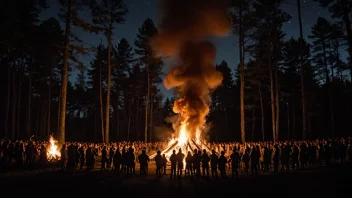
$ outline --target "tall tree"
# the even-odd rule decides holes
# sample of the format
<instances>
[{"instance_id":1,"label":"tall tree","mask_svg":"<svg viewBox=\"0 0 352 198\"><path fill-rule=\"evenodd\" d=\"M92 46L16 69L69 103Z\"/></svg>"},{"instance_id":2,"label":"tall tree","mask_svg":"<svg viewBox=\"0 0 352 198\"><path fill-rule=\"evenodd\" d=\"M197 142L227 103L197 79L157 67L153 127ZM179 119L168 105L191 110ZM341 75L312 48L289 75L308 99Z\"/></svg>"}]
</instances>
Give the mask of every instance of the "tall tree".
<instances>
[{"instance_id":1,"label":"tall tree","mask_svg":"<svg viewBox=\"0 0 352 198\"><path fill-rule=\"evenodd\" d=\"M110 109L111 81L111 60L112 42L112 38L115 24L124 24L125 20L124 16L127 14L128 10L126 6L122 0L97 0L92 2L92 7L93 23L97 25L99 29L103 32L107 40L108 46L107 64L108 68L107 88L105 118L105 129L104 142L109 144L109 140L110 134L109 132L110 128Z\"/></svg>"},{"instance_id":2,"label":"tall tree","mask_svg":"<svg viewBox=\"0 0 352 198\"><path fill-rule=\"evenodd\" d=\"M244 64L245 58L245 36L246 31L245 27L246 27L245 23L249 21L245 21L245 16L249 11L249 7L248 0L239 0L241 1L236 1L235 0L234 5L237 11L235 20L235 32L239 37L238 41L239 53L240 61L239 66L240 88L240 115L241 137L241 142L245 142L246 137L245 128L245 107L244 100L245 92L244 94L245 88L245 79L244 68L245 62Z\"/></svg>"},{"instance_id":3,"label":"tall tree","mask_svg":"<svg viewBox=\"0 0 352 198\"><path fill-rule=\"evenodd\" d=\"M305 96L304 77L304 67L303 52L304 48L303 37L303 33L301 11L301 1L299 0L297 0L298 16L299 28L299 32L300 50L299 49L300 57L300 77L301 91L302 111L302 125L303 139L304 141L307 137L307 130L306 121L307 123L306 114L306 100Z\"/></svg>"},{"instance_id":4,"label":"tall tree","mask_svg":"<svg viewBox=\"0 0 352 198\"><path fill-rule=\"evenodd\" d=\"M145 142L149 141L148 140L148 127L151 134L151 123L148 124L148 121L152 122L150 118L152 113L150 110L152 110L151 105L151 93L153 86L153 84L157 84L161 82L161 77L159 76L163 73L161 72L162 66L161 68L162 63L161 58L155 57L151 48L149 44L150 39L158 32L156 27L152 19L148 18L143 23L141 27L139 28L136 40L135 41L135 53L138 57L138 63L144 67L144 71L146 75L147 87L147 91L145 103L145 128L144 132L145 138Z\"/></svg>"},{"instance_id":5,"label":"tall tree","mask_svg":"<svg viewBox=\"0 0 352 198\"><path fill-rule=\"evenodd\" d=\"M352 57L352 30L351 26L352 22L351 23L352 5L352 1L348 0L315 0L313 1L319 2L320 6L325 7L323 8L328 8L329 12L331 12L334 19L335 18L342 19L345 25L346 29L347 36L349 48L348 49L349 57ZM350 66L351 76L351 82L352 80L352 65L351 58L349 64Z\"/></svg>"},{"instance_id":6,"label":"tall tree","mask_svg":"<svg viewBox=\"0 0 352 198\"><path fill-rule=\"evenodd\" d=\"M258 22L254 32L251 36L255 44L252 47L252 53L261 53L257 55L256 54L256 58L264 59L263 62L268 65L270 85L271 110L272 112L272 125L273 139L278 141L279 125L279 114L280 110L279 83L279 62L281 58L281 51L284 34L282 30L282 25L290 19L290 15L283 11L280 7L283 1L271 0L268 1L262 0L254 2L255 16Z\"/></svg>"},{"instance_id":7,"label":"tall tree","mask_svg":"<svg viewBox=\"0 0 352 198\"><path fill-rule=\"evenodd\" d=\"M106 67L107 51L106 47L101 44L96 47L96 53L95 57L90 64L90 68L87 73L88 79L88 91L91 95L92 101L92 113L94 116L94 139L103 141L105 132L104 127L104 114L102 94L103 94L102 86L103 78L105 80L106 77L105 72L102 72L102 68Z\"/></svg>"},{"instance_id":8,"label":"tall tree","mask_svg":"<svg viewBox=\"0 0 352 198\"><path fill-rule=\"evenodd\" d=\"M59 123L58 142L62 145L65 141L65 136L66 116L67 94L68 77L69 69L69 60L76 62L80 63L74 55L75 51L84 52L84 48L73 44L70 38L74 38L74 41L81 41L73 35L71 31L73 26L79 27L85 30L89 30L91 27L80 18L79 18L78 14L79 9L87 5L85 0L59 0L61 7L59 17L65 20L65 39L63 49L63 61L61 73L61 78L60 101L60 108L59 112L60 114Z\"/></svg>"},{"instance_id":9,"label":"tall tree","mask_svg":"<svg viewBox=\"0 0 352 198\"><path fill-rule=\"evenodd\" d=\"M325 81L325 85L327 86L328 91L329 105L329 109L331 129L332 137L335 133L335 123L333 103L332 88L330 75L330 71L329 64L330 66L328 59L330 47L331 26L330 22L324 18L319 17L316 24L313 25L311 35L309 36L313 41L313 50L312 48L313 56L313 60L315 64L315 68L320 75L322 76Z\"/></svg>"}]
</instances>

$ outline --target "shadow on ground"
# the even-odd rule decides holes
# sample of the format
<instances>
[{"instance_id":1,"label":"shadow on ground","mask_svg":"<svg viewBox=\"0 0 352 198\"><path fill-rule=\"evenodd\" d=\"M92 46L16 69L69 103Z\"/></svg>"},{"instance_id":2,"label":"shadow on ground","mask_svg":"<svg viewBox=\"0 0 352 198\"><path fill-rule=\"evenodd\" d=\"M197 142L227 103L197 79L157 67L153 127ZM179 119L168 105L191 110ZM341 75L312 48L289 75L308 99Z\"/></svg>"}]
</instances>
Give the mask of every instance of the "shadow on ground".
<instances>
[{"instance_id":1,"label":"shadow on ground","mask_svg":"<svg viewBox=\"0 0 352 198\"><path fill-rule=\"evenodd\" d=\"M235 192L246 192L246 195L258 192L271 192L286 196L290 195L285 193L313 192L317 196L322 196L337 197L338 194L348 193L352 185L352 163L348 164L334 164L327 168L306 170L275 174L263 175L258 178L245 177L235 180L230 179L222 180L187 179L175 180L171 180L167 177L157 179L153 176L147 176L143 177L138 175L129 177L123 176L119 178L113 173L107 172L78 173L74 176L61 172L48 172L25 176L12 176L0 177L0 185L3 192L15 192L16 195L23 194L34 195L37 197L49 197L76 196L83 197L102 196L106 195L113 196L117 196L121 195L130 196L143 195L143 197L150 196L184 197L219 196L224 193L228 196L242 195Z\"/></svg>"}]
</instances>

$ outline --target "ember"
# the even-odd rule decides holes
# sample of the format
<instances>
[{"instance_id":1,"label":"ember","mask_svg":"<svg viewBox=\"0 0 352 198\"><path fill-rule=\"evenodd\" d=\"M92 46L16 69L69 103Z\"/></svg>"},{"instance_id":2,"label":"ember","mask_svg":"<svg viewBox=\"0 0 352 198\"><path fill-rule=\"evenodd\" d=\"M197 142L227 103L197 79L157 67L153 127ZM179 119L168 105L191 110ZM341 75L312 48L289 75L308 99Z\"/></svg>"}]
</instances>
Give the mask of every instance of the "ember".
<instances>
[{"instance_id":1,"label":"ember","mask_svg":"<svg viewBox=\"0 0 352 198\"><path fill-rule=\"evenodd\" d=\"M50 161L55 160L59 160L61 158L61 154L58 148L58 142L51 136L50 135L49 144L47 150L47 160Z\"/></svg>"}]
</instances>

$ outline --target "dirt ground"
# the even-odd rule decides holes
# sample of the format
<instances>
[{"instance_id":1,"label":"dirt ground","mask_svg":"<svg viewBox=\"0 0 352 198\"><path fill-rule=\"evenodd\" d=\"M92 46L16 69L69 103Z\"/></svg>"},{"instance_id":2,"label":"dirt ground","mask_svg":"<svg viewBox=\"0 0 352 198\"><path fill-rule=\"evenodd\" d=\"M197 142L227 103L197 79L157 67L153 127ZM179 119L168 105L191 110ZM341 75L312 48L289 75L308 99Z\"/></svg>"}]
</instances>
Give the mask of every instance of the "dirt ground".
<instances>
[{"instance_id":1,"label":"dirt ground","mask_svg":"<svg viewBox=\"0 0 352 198\"><path fill-rule=\"evenodd\" d=\"M329 167L308 169L300 171L293 171L282 173L277 173L263 174L256 178L249 176L242 175L239 179L234 180L230 179L189 179L183 178L179 180L170 180L168 176L161 178L156 178L152 167L148 176L141 176L137 173L132 176L124 176L117 177L115 173L95 171L89 173L83 172L78 172L73 175L63 172L48 170L44 171L40 170L35 172L23 172L20 174L4 174L0 175L0 182L1 190L4 194L8 190L16 195L33 195L37 197L55 197L70 196L89 197L106 195L111 196L153 196L159 197L163 196L172 197L188 197L219 196L223 194L230 196L243 195L239 192L246 192L246 195L258 192L271 192L281 196L287 196L292 195L305 196L338 197L350 192L352 185L352 164L333 164ZM305 192L314 192L309 194Z\"/></svg>"}]
</instances>

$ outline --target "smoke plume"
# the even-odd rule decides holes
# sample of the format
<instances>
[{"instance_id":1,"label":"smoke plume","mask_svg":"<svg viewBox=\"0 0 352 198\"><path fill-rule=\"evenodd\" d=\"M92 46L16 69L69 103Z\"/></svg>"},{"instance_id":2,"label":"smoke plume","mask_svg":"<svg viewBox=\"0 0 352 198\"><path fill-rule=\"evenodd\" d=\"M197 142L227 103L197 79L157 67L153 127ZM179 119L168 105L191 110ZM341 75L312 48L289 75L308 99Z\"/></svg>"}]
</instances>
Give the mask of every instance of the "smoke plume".
<instances>
[{"instance_id":1,"label":"smoke plume","mask_svg":"<svg viewBox=\"0 0 352 198\"><path fill-rule=\"evenodd\" d=\"M228 34L230 27L230 22L227 12L228 5L226 0L161 0L160 4L161 10L162 18L158 35L151 40L151 44L156 53L166 57L171 57L176 58L177 62L167 74L164 80L164 84L167 89L179 87L180 98L176 100L173 107L173 111L180 115L178 123L187 122L187 126L188 136L193 138L197 132L203 130L206 120L206 116L209 112L210 99L209 90L217 87L222 81L222 74L216 70L214 64L216 56L216 50L213 44L206 40L210 36L224 36Z\"/></svg>"}]
</instances>

